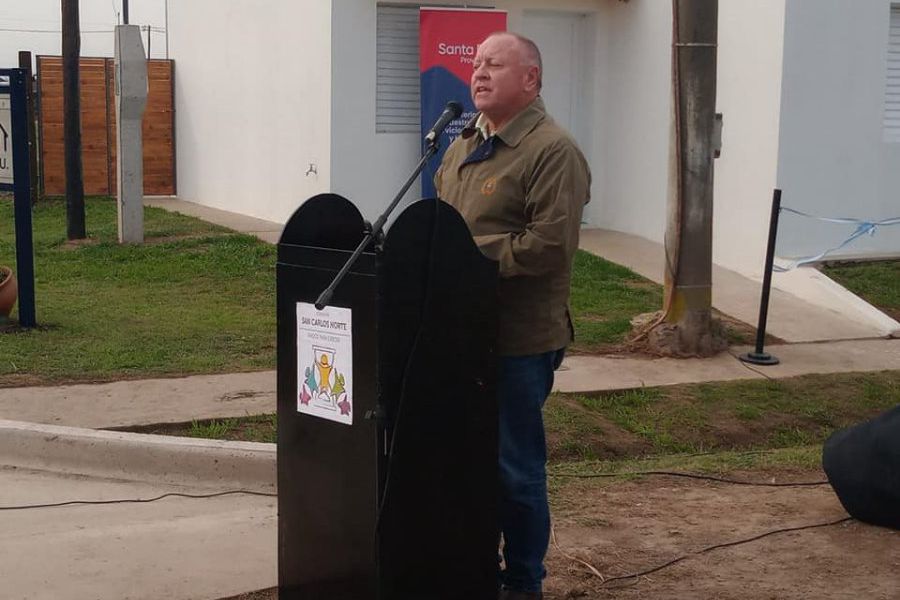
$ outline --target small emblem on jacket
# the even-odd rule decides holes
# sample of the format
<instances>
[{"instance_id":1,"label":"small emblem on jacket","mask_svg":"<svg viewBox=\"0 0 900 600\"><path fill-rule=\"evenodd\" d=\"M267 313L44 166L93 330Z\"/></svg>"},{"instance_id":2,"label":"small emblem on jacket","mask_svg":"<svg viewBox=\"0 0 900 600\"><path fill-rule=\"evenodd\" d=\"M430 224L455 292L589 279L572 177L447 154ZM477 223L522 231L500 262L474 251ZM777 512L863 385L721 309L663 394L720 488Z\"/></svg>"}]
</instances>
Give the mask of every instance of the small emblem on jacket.
<instances>
[{"instance_id":1,"label":"small emblem on jacket","mask_svg":"<svg viewBox=\"0 0 900 600\"><path fill-rule=\"evenodd\" d=\"M488 196L492 194L496 191L496 186L497 182L495 177L489 177L484 183L481 189L481 194Z\"/></svg>"}]
</instances>

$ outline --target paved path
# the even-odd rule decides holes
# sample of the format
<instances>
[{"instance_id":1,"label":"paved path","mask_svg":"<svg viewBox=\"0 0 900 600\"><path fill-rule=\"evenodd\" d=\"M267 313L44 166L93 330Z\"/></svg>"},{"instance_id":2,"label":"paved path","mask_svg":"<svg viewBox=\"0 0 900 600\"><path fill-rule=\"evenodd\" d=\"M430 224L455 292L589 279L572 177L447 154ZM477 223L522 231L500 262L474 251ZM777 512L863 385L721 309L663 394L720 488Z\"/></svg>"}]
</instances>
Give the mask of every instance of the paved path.
<instances>
[{"instance_id":1,"label":"paved path","mask_svg":"<svg viewBox=\"0 0 900 600\"><path fill-rule=\"evenodd\" d=\"M100 384L85 384L44 387L9 388L0 390L0 419L91 428L107 428L164 423L181 423L204 419L249 416L276 412L275 371L261 372L128 381Z\"/></svg>"},{"instance_id":2,"label":"paved path","mask_svg":"<svg viewBox=\"0 0 900 600\"><path fill-rule=\"evenodd\" d=\"M780 378L813 374L900 369L900 340L878 339L821 343L778 345L766 349L782 361L780 365L766 367L746 365L736 357L751 348L736 348L709 359L689 359L574 356L567 358L556 379L556 391L573 392L585 392L676 384L747 379Z\"/></svg>"},{"instance_id":3,"label":"paved path","mask_svg":"<svg viewBox=\"0 0 900 600\"><path fill-rule=\"evenodd\" d=\"M282 224L210 207L172 197L144 197L145 206L152 206L194 217L244 233L254 235L262 240L273 244L278 242L283 226Z\"/></svg>"},{"instance_id":4,"label":"paved path","mask_svg":"<svg viewBox=\"0 0 900 600\"><path fill-rule=\"evenodd\" d=\"M5 599L52 600L210 600L274 586L277 582L276 558L277 542L276 498L236 495L205 499L170 498L143 504L88 505L8 511L0 509L0 597ZM149 498L170 492L209 493L219 489L177 487L70 476L0 467L0 507L82 500Z\"/></svg>"},{"instance_id":5,"label":"paved path","mask_svg":"<svg viewBox=\"0 0 900 600\"><path fill-rule=\"evenodd\" d=\"M6 388L0 394L0 419L92 428L107 428L164 423L180 423L198 419L237 417L276 412L275 371L252 373L196 376L183 378L47 387ZM737 348L709 359L656 359L641 357L602 356L568 356L557 377L555 390L565 392L587 392L698 382L787 377L807 374L900 369L900 340L875 339L821 343L780 345L767 348L783 362L778 366L748 368L735 357L750 348Z\"/></svg>"}]
</instances>

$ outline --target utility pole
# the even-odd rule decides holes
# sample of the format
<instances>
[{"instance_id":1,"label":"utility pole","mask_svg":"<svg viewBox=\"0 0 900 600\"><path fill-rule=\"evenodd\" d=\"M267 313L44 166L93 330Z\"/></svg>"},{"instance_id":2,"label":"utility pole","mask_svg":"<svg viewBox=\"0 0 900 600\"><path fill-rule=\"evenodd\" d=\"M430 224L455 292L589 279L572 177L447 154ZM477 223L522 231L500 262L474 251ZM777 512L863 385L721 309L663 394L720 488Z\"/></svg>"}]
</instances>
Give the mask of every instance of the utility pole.
<instances>
[{"instance_id":1,"label":"utility pole","mask_svg":"<svg viewBox=\"0 0 900 600\"><path fill-rule=\"evenodd\" d=\"M716 109L716 93L718 0L673 0L673 31L672 64L673 103L670 151L668 219L666 242L665 304L662 318L650 333L650 344L667 355L711 355L725 347L720 328L712 319L713 163L718 151Z\"/></svg>"},{"instance_id":2,"label":"utility pole","mask_svg":"<svg viewBox=\"0 0 900 600\"><path fill-rule=\"evenodd\" d=\"M67 217L67 236L69 240L86 238L82 155L79 83L80 39L79 6L78 0L61 0L62 14L63 89L64 134Z\"/></svg>"}]
</instances>

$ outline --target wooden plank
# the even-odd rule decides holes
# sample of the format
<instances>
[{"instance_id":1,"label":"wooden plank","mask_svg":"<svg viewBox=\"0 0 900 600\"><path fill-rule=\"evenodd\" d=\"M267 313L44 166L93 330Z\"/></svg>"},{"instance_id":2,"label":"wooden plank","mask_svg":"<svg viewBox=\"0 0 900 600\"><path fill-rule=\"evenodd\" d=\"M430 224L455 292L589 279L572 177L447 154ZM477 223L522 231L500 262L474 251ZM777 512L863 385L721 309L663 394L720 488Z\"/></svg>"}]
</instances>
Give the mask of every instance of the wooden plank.
<instances>
[{"instance_id":1,"label":"wooden plank","mask_svg":"<svg viewBox=\"0 0 900 600\"><path fill-rule=\"evenodd\" d=\"M82 58L80 64L82 115L82 156L86 194L115 195L116 167L114 73L114 59ZM175 191L175 149L174 144L173 61L155 59L148 62L148 102L143 121L144 181L144 193L151 195L173 195ZM62 57L38 56L38 63L41 100L41 155L44 193L48 195L61 195L65 193L63 129L62 122Z\"/></svg>"}]
</instances>

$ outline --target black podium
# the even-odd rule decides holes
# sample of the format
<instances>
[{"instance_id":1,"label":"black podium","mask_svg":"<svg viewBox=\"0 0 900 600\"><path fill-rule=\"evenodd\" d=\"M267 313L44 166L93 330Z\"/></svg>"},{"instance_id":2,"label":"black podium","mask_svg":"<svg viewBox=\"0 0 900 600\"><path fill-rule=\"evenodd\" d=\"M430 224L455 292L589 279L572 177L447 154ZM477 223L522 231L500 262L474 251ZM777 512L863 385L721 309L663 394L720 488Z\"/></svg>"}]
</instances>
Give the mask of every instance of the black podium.
<instances>
[{"instance_id":1,"label":"black podium","mask_svg":"<svg viewBox=\"0 0 900 600\"><path fill-rule=\"evenodd\" d=\"M403 210L383 238L369 246L336 290L329 307L320 313L311 306L364 238L367 225L356 207L341 195L325 194L308 199L287 222L279 244L277 272L278 349L278 498L279 596L281 600L463 600L494 600L497 586L497 503L496 302L497 264L480 254L458 212L440 200L421 200ZM336 313L344 309L352 311L352 374L340 374L347 352L333 349L348 340Z\"/></svg>"}]
</instances>

